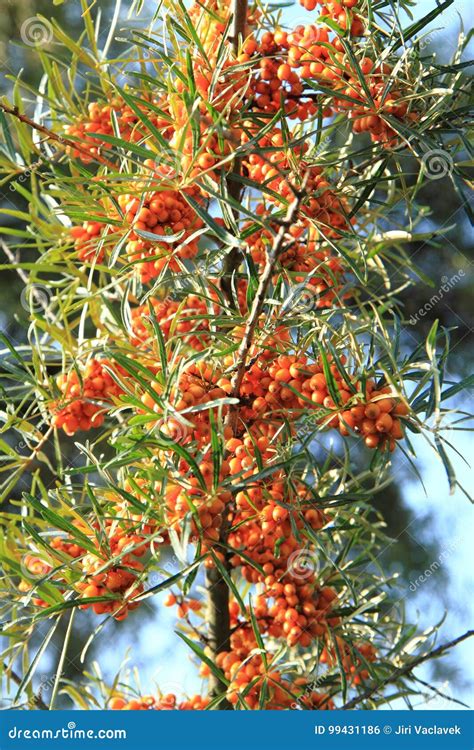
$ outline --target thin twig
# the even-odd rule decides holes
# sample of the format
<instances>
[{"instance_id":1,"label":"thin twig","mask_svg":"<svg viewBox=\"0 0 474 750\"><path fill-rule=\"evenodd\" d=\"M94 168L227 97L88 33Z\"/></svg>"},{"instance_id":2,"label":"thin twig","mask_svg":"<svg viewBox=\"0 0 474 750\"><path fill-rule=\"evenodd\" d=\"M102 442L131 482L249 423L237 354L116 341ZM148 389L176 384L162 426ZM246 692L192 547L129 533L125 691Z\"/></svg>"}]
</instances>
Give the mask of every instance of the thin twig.
<instances>
[{"instance_id":1,"label":"thin twig","mask_svg":"<svg viewBox=\"0 0 474 750\"><path fill-rule=\"evenodd\" d=\"M415 658L407 664L398 668L390 675L381 682L370 688L360 695L355 697L351 700L342 706L340 710L348 710L354 708L363 701L369 698L380 689L404 676L409 676L413 669L425 662L441 655L446 651L463 641L474 635L474 630L470 630L451 641L440 646L426 654L421 655Z\"/></svg>"},{"instance_id":2,"label":"thin twig","mask_svg":"<svg viewBox=\"0 0 474 750\"><path fill-rule=\"evenodd\" d=\"M300 190L294 189L295 198L289 206L285 217L280 223L280 227L274 239L272 247L268 253L265 266L260 279L258 287L247 322L244 334L237 355L238 366L231 380L232 389L230 393L231 398L239 398L241 385L247 366L248 358L254 335L264 304L268 287L274 272L276 262L279 256L285 249L287 241L287 230L295 221L301 202L306 195L305 190L306 179L304 179ZM236 426L235 422L239 404L232 404L229 408L228 422L235 431Z\"/></svg>"},{"instance_id":3,"label":"thin twig","mask_svg":"<svg viewBox=\"0 0 474 750\"><path fill-rule=\"evenodd\" d=\"M458 699L449 696L445 693L439 690L433 686L418 677L412 675L412 679L413 679L420 684L427 688L434 693L444 699L462 706L467 709L471 707L465 703Z\"/></svg>"}]
</instances>

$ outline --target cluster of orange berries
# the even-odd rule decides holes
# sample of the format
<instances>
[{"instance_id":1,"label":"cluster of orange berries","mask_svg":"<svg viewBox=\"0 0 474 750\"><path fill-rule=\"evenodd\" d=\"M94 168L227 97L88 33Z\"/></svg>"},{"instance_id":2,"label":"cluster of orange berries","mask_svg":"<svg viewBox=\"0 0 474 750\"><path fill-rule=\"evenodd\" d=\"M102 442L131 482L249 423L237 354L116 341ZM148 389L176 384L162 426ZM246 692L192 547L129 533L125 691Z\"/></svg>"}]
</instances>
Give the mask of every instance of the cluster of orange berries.
<instances>
[{"instance_id":1,"label":"cluster of orange berries","mask_svg":"<svg viewBox=\"0 0 474 750\"><path fill-rule=\"evenodd\" d=\"M297 238L304 234L308 227L307 218L324 225L323 233L330 237L339 237L341 229L347 229L355 220L348 220L348 204L344 196L339 196L330 188L330 184L324 177L322 168L311 164L305 164L304 159L299 166L299 174L305 176L305 189L309 197L302 203L298 221L289 229L289 234ZM261 137L258 144L266 150L264 154L252 153L242 161L249 178L257 183L263 184L274 192L266 199L281 208L293 199L294 194L291 162L292 156L299 151L302 158L308 149L307 143L297 147L290 154L284 147L283 133L277 129ZM264 205L260 205L256 211L263 216L266 212Z\"/></svg>"},{"instance_id":2,"label":"cluster of orange berries","mask_svg":"<svg viewBox=\"0 0 474 750\"><path fill-rule=\"evenodd\" d=\"M56 382L58 387L62 394L61 399L52 403L51 408L53 414L52 423L55 427L63 429L69 435L73 435L76 431L100 427L103 423L105 415L110 406L123 392L121 387L112 376L110 371L123 374L118 365L105 359L90 359L80 373L75 370L59 375Z\"/></svg>"},{"instance_id":3,"label":"cluster of orange berries","mask_svg":"<svg viewBox=\"0 0 474 750\"><path fill-rule=\"evenodd\" d=\"M170 390L169 399L174 408L178 412L206 404L218 399L225 398L230 387L230 379L222 376L219 370L203 362L193 362L185 367L179 377L177 384ZM159 429L183 444L195 441L201 446L208 445L211 434L208 412L203 409L192 415L192 427L180 421L175 417L161 420ZM150 393L146 392L141 396L141 402L149 409L159 413L162 407L153 399ZM164 391L164 386L157 380L152 387L158 395ZM203 463L202 471L207 474L208 470Z\"/></svg>"},{"instance_id":4,"label":"cluster of orange berries","mask_svg":"<svg viewBox=\"0 0 474 750\"><path fill-rule=\"evenodd\" d=\"M236 510L232 518L233 524L228 538L229 546L236 551L229 561L234 568L240 567L241 575L251 583L261 585L263 592L255 610L267 623L269 634L276 638L284 638L290 646L308 646L314 638L324 636L328 626L337 624L340 620L331 613L337 596L336 592L328 587L322 589L317 583L315 554L301 550L302 540L301 533L305 527L311 527L313 531L318 531L330 520L327 514L314 507L306 489L301 488L297 497L292 497L285 485L283 474L276 472L276 476L265 482L260 481L237 493L235 498ZM245 550L245 559L238 553Z\"/></svg>"},{"instance_id":5,"label":"cluster of orange berries","mask_svg":"<svg viewBox=\"0 0 474 750\"><path fill-rule=\"evenodd\" d=\"M138 198L130 194L119 195L118 202L124 214L125 221L132 229L126 247L130 261L138 264L142 281L146 283L158 275L166 266L175 271L180 271L180 265L177 259L187 259L195 257L198 250L196 232L203 227L203 223L194 210L187 202L180 191L162 188L145 194ZM196 189L189 191L196 194ZM151 239L155 235L156 240Z\"/></svg>"},{"instance_id":6,"label":"cluster of orange berries","mask_svg":"<svg viewBox=\"0 0 474 750\"><path fill-rule=\"evenodd\" d=\"M75 542L71 541L67 538L58 536L51 540L50 544L53 549L58 551L72 558L77 558L84 554L84 549Z\"/></svg>"},{"instance_id":7,"label":"cluster of orange berries","mask_svg":"<svg viewBox=\"0 0 474 750\"><path fill-rule=\"evenodd\" d=\"M201 551L203 555L211 549L219 538L219 533L222 523L224 510L231 500L231 493L222 490L215 494L210 491L204 491L199 487L184 487L179 484L174 484L165 489L164 510L164 519L166 528L179 532L182 530L182 524L185 517L191 515L190 536L191 542L201 541ZM212 557L207 557L206 562L207 567L212 567L213 563ZM207 469L207 464L201 463L200 470ZM222 557L222 553L216 552L217 556ZM191 485L198 482L190 480ZM168 536L165 532L165 541ZM181 471L185 468L181 466Z\"/></svg>"},{"instance_id":8,"label":"cluster of orange berries","mask_svg":"<svg viewBox=\"0 0 474 750\"><path fill-rule=\"evenodd\" d=\"M119 211L112 204L105 207L107 212L103 222L96 219L86 221L80 226L74 226L69 230L78 258L83 262L103 262L106 255L106 242L117 241L126 233L127 241L125 247L129 262L135 267L143 284L155 279L166 267L175 272L182 269L181 260L194 258L198 250L198 238L203 222L185 199L185 193L198 201L201 191L196 185L177 190L173 185L178 176L174 168L165 164L160 165L148 158L143 164L149 179L142 178L134 187L139 187L140 197L133 193L120 194L117 198Z\"/></svg>"},{"instance_id":9,"label":"cluster of orange berries","mask_svg":"<svg viewBox=\"0 0 474 750\"><path fill-rule=\"evenodd\" d=\"M402 100L401 90L391 87L391 66L386 63L377 65L367 56L362 59L359 65L362 75L366 76L366 85L362 85L358 74L348 59L342 41L337 37L331 39L328 30L314 24L298 25L291 33L281 30L274 32L265 32L259 46L254 42L247 42L259 57L259 72L252 81L255 108L270 112L283 108L290 119L306 120L318 111L318 103L313 94L305 93L302 81L314 79L321 81L325 87L333 89L335 98L330 105L326 104L322 114L329 118L334 111L345 111L353 122L354 133L368 131L373 141L382 142L387 146L396 145L398 136L383 115L402 120L416 119L416 113L408 111L408 103ZM348 7L356 5L352 0L347 3L327 3L324 10L345 30L349 18L352 36L363 34L363 25L359 17L352 14ZM303 5L317 6L316 0L302 0ZM359 107L353 100L361 101Z\"/></svg>"},{"instance_id":10,"label":"cluster of orange berries","mask_svg":"<svg viewBox=\"0 0 474 750\"><path fill-rule=\"evenodd\" d=\"M303 79L313 77L325 69L325 62L331 66L330 48L332 44L337 45L337 40L330 44L328 30L312 25L299 25L290 33L283 30L266 31L262 36L259 44L248 40L242 48L246 51L251 44L258 61L258 71L253 77L251 86L254 93L253 104L255 109L273 113L282 108L290 120L298 119L303 122L314 116L318 111L318 104L322 101L322 97L304 91ZM325 104L322 110L323 117L331 117L332 107Z\"/></svg>"},{"instance_id":11,"label":"cluster of orange berries","mask_svg":"<svg viewBox=\"0 0 474 750\"><path fill-rule=\"evenodd\" d=\"M127 700L122 696L117 695L111 698L107 707L112 710L205 710L211 701L207 696L195 695L189 698L179 701L175 694L170 693L160 696L144 696Z\"/></svg>"},{"instance_id":12,"label":"cluster of orange berries","mask_svg":"<svg viewBox=\"0 0 474 750\"><path fill-rule=\"evenodd\" d=\"M389 446L392 451L396 441L404 436L400 417L407 417L409 410L405 402L394 396L390 386L377 387L372 379L368 378L363 382L345 372L344 367L346 360L343 354L336 365L328 356L328 373L324 373L324 365L319 362L311 362L303 355L275 353L267 363L264 357L251 365L244 375L240 390L242 429L242 437L231 439L226 446L229 456L230 475L251 476L256 464L253 452L256 443L264 456L268 446L272 423L275 428L279 427L283 416L293 411L296 415L311 409L318 409L317 421L324 427L337 428L345 437L352 432L361 434L369 448ZM219 369L203 363L192 363L184 369L169 396L176 412L185 411L226 397L232 390L231 380ZM202 409L191 415L192 426L180 421L177 415L160 422L160 429L183 444L196 441L200 448L208 447L211 433L208 412ZM141 396L142 404L159 414L161 407L147 391ZM202 467L203 474L212 474L212 461L209 465L203 460ZM158 381L152 386L159 395L164 389ZM234 359L230 356L223 359L224 368L232 364ZM253 436L251 428L257 431Z\"/></svg>"},{"instance_id":13,"label":"cluster of orange berries","mask_svg":"<svg viewBox=\"0 0 474 750\"><path fill-rule=\"evenodd\" d=\"M313 11L319 4L321 7L321 16L331 18L344 31L348 30L351 36L362 36L364 33L364 25L362 19L352 10L358 6L358 0L341 0L339 3L334 0L300 0L300 4L308 11Z\"/></svg>"},{"instance_id":14,"label":"cluster of orange berries","mask_svg":"<svg viewBox=\"0 0 474 750\"><path fill-rule=\"evenodd\" d=\"M65 135L77 141L79 148L68 146L67 151L70 155L86 163L90 163L100 156L104 145L110 149L114 149L102 136L116 136L126 141L137 142L144 139L146 134L138 116L120 97L113 97L108 103L92 102L88 105L88 115L80 118L65 129ZM156 127L165 130L169 128L169 123L167 119L160 117L151 109L146 108L146 115ZM114 124L114 119L118 130L118 135Z\"/></svg>"},{"instance_id":15,"label":"cluster of orange berries","mask_svg":"<svg viewBox=\"0 0 474 750\"><path fill-rule=\"evenodd\" d=\"M138 604L149 536L163 523L160 543L169 544L172 531L180 535L189 517L191 542L198 544L209 568L217 555L258 590L254 611L260 631L292 647L307 647L339 625L337 589L319 580L314 546L307 541L304 530L320 531L332 518L317 506L308 487L295 479L291 486L278 466L283 441L302 414L315 409L315 424L347 434L360 434L368 447L393 449L403 435L402 422L410 410L391 388L345 372L346 358L324 362L294 353L290 332L283 327L253 344L240 388L237 427L224 423L230 408L221 404L233 391L234 354L226 354L218 365L177 356L172 360L178 376L164 383L149 308L167 343L174 336L195 351L203 351L211 340L208 313L218 306L212 291L208 301L191 293L181 300L151 298L131 311L130 345L149 353L155 379L143 394L139 382L136 387L143 409L151 412L151 427L162 446L151 459L168 469L166 485L149 486L135 478L159 519L137 512L123 499L97 535L95 527L86 532L95 545L94 553L63 540L61 550L81 562L82 581L73 585L85 601L81 606L123 620ZM230 7L228 0L211 0L191 6L190 17L201 22L200 35L207 59L196 52L194 84L201 98L191 127L182 80L161 108L174 118L149 116L177 156L170 168L146 159L147 181L140 173L134 185L116 199L119 209L70 230L81 262L104 261L106 235L114 231L106 217L126 232L128 260L137 267L141 281L148 284L165 270L182 272L182 260L195 258L204 223L186 197L202 202L210 199L199 177L217 178L217 164L231 156L235 145L248 146L260 128L255 119L237 120L243 101L254 114L271 116L282 107L290 119L304 120L316 114L319 104L304 92L304 79L318 79L334 91L334 101L321 112L324 117L347 110L355 132L369 131L373 139L393 143L393 130L385 123L384 114L403 119L409 113L399 91L386 92L391 69L365 58L361 63L372 102L348 62L342 42L314 24L254 37L251 17L239 57L226 60L216 77L214 67ZM280 211L293 198L295 184L304 177L307 194L288 233L294 240L278 258L277 273L286 273L293 282L307 282L318 296L314 306L328 308L343 297L344 267L321 237L337 239L354 224L346 199L334 190L304 143L288 150L283 131L273 126L258 139L258 150L243 149L242 176L266 187L265 201L255 209L259 217L269 218L268 204ZM261 653L247 614L231 601L231 650L218 654L217 663L229 681L228 701L258 709L265 685L267 709L291 708L296 700L307 708L335 708L330 696L308 689L307 680L289 680ZM102 425L106 412L124 391L110 373L125 374L108 360L90 359L80 375L74 371L57 378L62 397L53 404L53 424L70 434ZM101 156L102 136L114 135L114 118L123 138L135 142L148 137L135 112L116 98L106 105L91 104L88 118L71 127L67 133L85 145L91 160ZM111 710L204 710L210 701L198 695L180 702L174 694L138 698L112 697ZM356 37L365 30L354 10L358 0L301 0L309 11L321 4L323 12ZM344 668L354 685L368 677L364 664L377 658L372 644L357 644L358 657L339 639ZM258 267L264 266L273 232L259 229L246 237L248 255ZM229 111L229 137L225 144L208 118L209 107L218 112ZM181 618L200 608L200 602L171 595L164 604L177 606ZM213 453L213 427L222 417L224 450L217 471ZM236 279L240 312L245 311L247 280ZM225 520L228 529L226 558L218 542ZM186 447L177 457L163 437ZM321 661L333 664L334 654L326 644ZM242 325L230 333L237 344L245 329ZM37 572L41 562L33 558L26 564ZM170 403L170 410L163 413L162 397ZM125 482L124 489L134 494L133 484ZM82 150L72 154L87 161Z\"/></svg>"},{"instance_id":16,"label":"cluster of orange berries","mask_svg":"<svg viewBox=\"0 0 474 750\"><path fill-rule=\"evenodd\" d=\"M143 569L143 565L135 558L144 556L147 548L147 534L153 529L150 524L137 523L138 517L131 516L127 508L116 506L114 518L107 518L100 529L101 539L99 543L99 527L97 523L91 525L74 523L89 539L97 549L95 553L85 549L69 538L57 537L51 541L51 547L69 558L71 562L77 558L83 579L73 584L80 597L85 599L98 598L103 600L87 602L79 606L83 609L91 607L96 614L112 614L118 620L124 619L130 611L139 606L139 602L132 601L143 591L143 585L137 582L137 578ZM40 579L53 572L53 563L32 554L26 554L22 560L27 573L18 586L20 591L27 592L33 588L32 579ZM53 577L55 581L66 582L61 566ZM34 605L44 607L49 606L47 602L37 597L32 599ZM61 564L64 559L58 558ZM74 569L70 563L69 568Z\"/></svg>"},{"instance_id":17,"label":"cluster of orange berries","mask_svg":"<svg viewBox=\"0 0 474 750\"><path fill-rule=\"evenodd\" d=\"M250 90L253 96L252 103L255 110L271 114L283 109L290 120L299 119L303 121L315 115L317 111L317 104L309 97L304 98L303 85L297 73L281 58L274 56L280 50L275 41L275 36L270 32L265 32L260 45L250 40L243 45L244 53L239 57L251 59L250 50L258 55L258 71L253 75L250 86ZM328 116L330 109L324 114Z\"/></svg>"},{"instance_id":18,"label":"cluster of orange berries","mask_svg":"<svg viewBox=\"0 0 474 750\"><path fill-rule=\"evenodd\" d=\"M334 704L328 695L306 690L307 681L301 678L291 681L283 675L276 664L272 665L270 655L266 659L259 648L252 628L244 621L238 619L239 608L236 602L231 602L230 609L232 630L230 651L223 651L217 655L216 663L222 670L229 683L227 691L227 698L231 704L238 706L240 704L251 710L259 708L262 690L264 685L266 697L264 706L265 710L281 710L295 708L300 704L300 698L306 708L321 709L334 709ZM201 670L201 674L208 675L208 669L205 665Z\"/></svg>"},{"instance_id":19,"label":"cluster of orange berries","mask_svg":"<svg viewBox=\"0 0 474 750\"><path fill-rule=\"evenodd\" d=\"M25 573L24 572L25 577L21 579L17 589L23 593L29 593L34 587L33 579L38 580L46 577L54 569L48 562L33 554L26 554L23 558L22 562ZM48 603L39 597L32 597L32 603L36 606L43 607L47 607Z\"/></svg>"},{"instance_id":20,"label":"cluster of orange berries","mask_svg":"<svg viewBox=\"0 0 474 750\"><path fill-rule=\"evenodd\" d=\"M194 294L186 295L184 300L177 301L168 297L162 300L154 298L149 298L148 303L131 309L131 321L132 335L130 341L133 346L146 347L152 348L155 341L155 336L151 322L152 315L158 324L166 341L173 335L183 341L194 350L199 351L204 349L209 340L209 333L208 308L204 299ZM149 310L151 305L153 313Z\"/></svg>"},{"instance_id":21,"label":"cluster of orange berries","mask_svg":"<svg viewBox=\"0 0 474 750\"><path fill-rule=\"evenodd\" d=\"M373 142L381 142L387 146L395 146L399 137L396 131L384 117L387 116L402 122L415 120L419 117L416 112L409 111L408 102L403 100L400 88L390 87L390 80L392 69L390 65L386 63L376 64L367 56L360 63L360 70L366 78L366 86L364 90L356 72L341 61L341 70L335 84L336 92L334 107L336 111L347 112L349 117L353 122L353 129L354 133L369 132ZM338 98L339 92L350 98ZM355 104L353 100L357 100L361 105Z\"/></svg>"},{"instance_id":22,"label":"cluster of orange berries","mask_svg":"<svg viewBox=\"0 0 474 750\"><path fill-rule=\"evenodd\" d=\"M314 308L326 308L331 307L350 296L350 292L343 291L344 279L344 267L340 259L333 254L330 248L319 241L315 237L315 231L313 227L307 227L306 236L302 236L303 226L301 222L290 227L290 232L296 235L295 241L291 243L285 251L279 255L277 268L284 269L291 281L297 284L304 283L314 296ZM247 237L247 244L253 260L260 267L265 265L268 250L271 246L273 240L270 230L260 230Z\"/></svg>"},{"instance_id":23,"label":"cluster of orange berries","mask_svg":"<svg viewBox=\"0 0 474 750\"><path fill-rule=\"evenodd\" d=\"M81 567L84 580L76 584L76 589L84 599L104 597L102 601L84 603L80 608L85 609L91 607L96 614L112 614L116 620L123 620L130 611L139 606L139 602L133 600L143 592L143 585L138 579L143 569L143 565L137 558L143 557L147 550L147 532L151 531L150 521L146 524L136 523L127 506L123 504L114 508L114 517L105 518L101 529L95 524L86 530L96 549L95 553L88 551L81 557Z\"/></svg>"},{"instance_id":24,"label":"cluster of orange berries","mask_svg":"<svg viewBox=\"0 0 474 750\"><path fill-rule=\"evenodd\" d=\"M24 576L21 580L18 587L19 591L26 593L32 590L35 586L34 582L38 582L39 580L50 576L53 570L53 563L51 559L47 560L34 554L25 554L22 560L22 568L24 572ZM84 554L84 549L75 542L70 541L66 538L58 536L52 539L50 544L52 549L56 550L72 559L78 558ZM32 597L32 602L35 606L44 607L49 607L49 603L39 597ZM59 577L55 574L52 578L56 579Z\"/></svg>"},{"instance_id":25,"label":"cluster of orange berries","mask_svg":"<svg viewBox=\"0 0 474 750\"><path fill-rule=\"evenodd\" d=\"M284 354L277 357L268 367L266 379L259 379L260 393L252 404L253 410L268 418L283 411L317 408L320 412L319 420L323 426L336 428L346 437L351 431L362 435L368 448L389 446L390 450L394 449L395 441L404 437L400 418L408 415L409 409L405 402L393 396L390 386L376 388L374 380L367 378L364 384L344 371L345 357L341 356L338 364L328 362L329 375L324 374L324 364L308 362L308 357Z\"/></svg>"},{"instance_id":26,"label":"cluster of orange berries","mask_svg":"<svg viewBox=\"0 0 474 750\"><path fill-rule=\"evenodd\" d=\"M338 654L333 646L325 645L321 653L320 662L327 665L341 664L347 677L353 685L361 685L369 676L369 671L363 664L376 662L377 654L377 650L370 642L355 642L351 647L339 636L335 636Z\"/></svg>"},{"instance_id":27,"label":"cluster of orange berries","mask_svg":"<svg viewBox=\"0 0 474 750\"><path fill-rule=\"evenodd\" d=\"M105 222L101 222L94 220L87 220L80 226L73 226L70 230L70 235L74 240L74 246L79 260L85 263L90 263L94 261L99 264L102 263L105 257L104 241L104 227L109 226Z\"/></svg>"}]
</instances>

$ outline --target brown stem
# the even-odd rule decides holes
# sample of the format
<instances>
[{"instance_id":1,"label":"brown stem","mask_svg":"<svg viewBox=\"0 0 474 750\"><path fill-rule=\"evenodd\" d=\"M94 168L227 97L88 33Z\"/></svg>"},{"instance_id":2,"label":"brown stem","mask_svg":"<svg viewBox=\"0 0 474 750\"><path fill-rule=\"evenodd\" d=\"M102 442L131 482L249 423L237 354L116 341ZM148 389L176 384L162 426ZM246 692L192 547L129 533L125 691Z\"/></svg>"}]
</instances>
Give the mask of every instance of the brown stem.
<instances>
[{"instance_id":1,"label":"brown stem","mask_svg":"<svg viewBox=\"0 0 474 750\"><path fill-rule=\"evenodd\" d=\"M230 633L229 588L217 566L206 570L206 584L208 596L207 616L209 643L209 648L214 662L219 653L230 650ZM236 302L232 287L233 277L241 262L241 250L237 247L233 247L225 257L221 285L222 290L231 308L236 309ZM232 21L231 38L235 57L238 53L239 46L245 35L247 16L247 0L232 0ZM228 194L237 202L241 201L241 188L238 180L232 179L232 175L237 176L241 175L241 159L236 157L233 167L232 174L227 181ZM214 697L225 694L226 686L217 676L211 673L209 679L210 696ZM226 514L224 511L224 518L220 532L220 543L226 546L228 530ZM215 707L220 710L232 710L232 706L227 700L223 699ZM233 207L232 211L237 224L239 217L239 210ZM229 569L229 563L226 555L224 565Z\"/></svg>"},{"instance_id":2,"label":"brown stem","mask_svg":"<svg viewBox=\"0 0 474 750\"><path fill-rule=\"evenodd\" d=\"M280 223L280 227L274 239L272 247L268 253L265 266L259 281L259 285L257 290L247 322L243 338L238 351L237 357L238 365L231 381L232 388L230 397L238 399L240 395L240 389L247 366L248 358L256 328L263 308L268 287L274 272L276 262L280 254L284 251L287 241L287 230L294 223L302 200L305 195L305 189L306 179L304 179L300 190L294 190L295 198L289 206L285 217ZM229 423L235 432L239 404L234 404L229 407L228 425Z\"/></svg>"},{"instance_id":3,"label":"brown stem","mask_svg":"<svg viewBox=\"0 0 474 750\"><path fill-rule=\"evenodd\" d=\"M277 258L285 245L287 229L294 222L299 206L304 194L304 180L301 192L295 193L295 198L288 208L287 215L282 221L272 247L268 254L266 263L248 320L243 339L238 352L238 366L232 380L232 396L238 398L243 377L246 367L255 329L264 304L267 289L272 276ZM229 650L230 644L229 590L226 582L217 568L212 568L207 571L209 644L214 659L219 652ZM215 675L211 675L211 695L217 695L225 690L225 686ZM238 407L230 407L227 423L231 425L235 433L238 411ZM220 536L220 542L226 544L227 536L226 509ZM231 706L219 704L219 708L228 708Z\"/></svg>"},{"instance_id":4,"label":"brown stem","mask_svg":"<svg viewBox=\"0 0 474 750\"><path fill-rule=\"evenodd\" d=\"M239 46L245 37L245 33L247 21L247 16L248 4L247 0L233 0L232 7L232 14L231 39L233 46L234 54L237 55L239 50Z\"/></svg>"},{"instance_id":5,"label":"brown stem","mask_svg":"<svg viewBox=\"0 0 474 750\"><path fill-rule=\"evenodd\" d=\"M216 566L207 570L206 575L206 584L208 596L207 621L208 629L208 646L211 652L211 657L214 662L217 655L223 651L230 651L230 625L229 602L229 587ZM226 693L226 686L212 671L209 677L209 693L212 698ZM233 706L226 700L222 700L215 708L222 710L231 710Z\"/></svg>"},{"instance_id":6,"label":"brown stem","mask_svg":"<svg viewBox=\"0 0 474 750\"><path fill-rule=\"evenodd\" d=\"M295 199L289 206L286 217L282 220L281 225L267 258L266 263L248 320L243 340L238 352L238 366L232 381L232 396L238 397L242 380L246 367L255 329L264 304L267 289L274 271L276 261L286 242L288 227L294 222L299 206L304 194L304 181L302 191L295 194ZM207 571L208 609L209 644L214 661L219 652L230 650L229 589L218 568L212 568ZM225 686L217 676L211 674L210 681L210 692L212 696L222 694L225 690ZM226 510L220 536L220 543L226 543L228 530L227 525ZM238 404L237 409L229 412L228 424L235 430L238 413ZM217 708L224 709L232 708L227 702L221 702ZM224 564L229 565L227 559Z\"/></svg>"},{"instance_id":7,"label":"brown stem","mask_svg":"<svg viewBox=\"0 0 474 750\"><path fill-rule=\"evenodd\" d=\"M354 698L342 706L340 710L349 710L354 708L363 701L369 698L375 693L387 685L392 683L404 676L409 676L413 669L430 659L438 657L451 648L474 635L474 630L470 630L451 641L441 645L435 649L425 654L416 657L407 664L394 670L389 676L379 683L369 688L362 694Z\"/></svg>"},{"instance_id":8,"label":"brown stem","mask_svg":"<svg viewBox=\"0 0 474 750\"><path fill-rule=\"evenodd\" d=\"M96 161L105 165L115 170L116 166L111 162L98 154L93 155L88 150L84 148L77 142L54 132L45 126L38 123L19 111L18 107L6 105L4 102L0 102L0 110L16 118L38 132L42 133L47 139L68 147L86 156L88 160L93 156Z\"/></svg>"}]
</instances>

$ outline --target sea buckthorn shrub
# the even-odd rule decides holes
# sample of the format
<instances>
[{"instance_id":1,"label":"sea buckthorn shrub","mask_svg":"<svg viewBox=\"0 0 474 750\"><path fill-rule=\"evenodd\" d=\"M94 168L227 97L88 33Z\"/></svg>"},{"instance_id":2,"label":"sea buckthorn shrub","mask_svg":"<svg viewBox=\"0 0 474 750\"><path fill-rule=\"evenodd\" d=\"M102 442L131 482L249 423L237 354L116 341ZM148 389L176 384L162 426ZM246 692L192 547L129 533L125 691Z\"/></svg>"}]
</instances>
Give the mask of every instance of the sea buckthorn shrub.
<instances>
[{"instance_id":1,"label":"sea buckthorn shrub","mask_svg":"<svg viewBox=\"0 0 474 750\"><path fill-rule=\"evenodd\" d=\"M30 275L24 298L30 317L28 355L9 347L9 428L23 435L32 455L20 456L6 495L25 471L31 478L28 494L0 519L6 531L3 551L12 629L7 659L29 665L29 644L38 622L77 613L98 640L108 617L139 632L141 606L146 599L176 615L178 633L194 653L205 688L190 696L166 689L134 690L129 677L95 685L110 710L331 710L346 705L383 706L383 687L393 679L402 693L411 679L402 645L413 631L395 605L375 563L385 545L383 523L370 501L386 484L393 456L413 454L409 434L424 431L449 467L441 431L445 414L442 370L446 356L434 327L425 344L406 354L397 293L412 283L417 271L403 243L416 241L418 184L427 178L426 149L439 149L439 134L452 128L451 153L444 152L453 170L465 109L450 113L459 89L457 68L446 70L421 57L413 29L384 31L388 11L359 0L302 0L297 24L285 27L283 15L240 0L207 0L185 7L166 0L149 37L141 33L106 66L87 23L83 50L58 31L71 63L54 62L46 112L35 109L39 121L1 103L8 168L31 164L28 189L20 186L31 207L23 237L36 258L17 267ZM402 232L391 210L403 206L409 232ZM409 158L421 169L416 180L406 171ZM91 84L80 86L79 57ZM65 680L62 690L76 703L77 694ZM75 454L68 466L60 460L63 448ZM11 145L24 149L18 166ZM60 95L69 88L70 109Z\"/></svg>"}]
</instances>

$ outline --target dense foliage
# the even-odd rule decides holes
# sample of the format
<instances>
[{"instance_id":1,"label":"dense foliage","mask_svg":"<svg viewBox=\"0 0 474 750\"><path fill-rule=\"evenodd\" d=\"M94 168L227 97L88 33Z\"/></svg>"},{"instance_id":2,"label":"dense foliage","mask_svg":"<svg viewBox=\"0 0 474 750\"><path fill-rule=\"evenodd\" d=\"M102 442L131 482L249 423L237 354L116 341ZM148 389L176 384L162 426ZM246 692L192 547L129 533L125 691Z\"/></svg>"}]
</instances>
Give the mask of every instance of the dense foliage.
<instances>
[{"instance_id":1,"label":"dense foliage","mask_svg":"<svg viewBox=\"0 0 474 750\"><path fill-rule=\"evenodd\" d=\"M205 683L201 696L139 695L119 674L115 684L69 685L57 671L50 706L62 689L78 704L122 708L316 709L383 705L386 700L417 693L411 669L428 655L433 633L421 634L405 622L401 605L390 600L390 583L376 561L386 541L382 523L373 521L372 496L386 485L393 451L415 460L408 433L423 433L445 465L452 490L457 486L443 429L460 420L445 403L467 385L445 380L450 333L433 326L424 345L407 352L400 344L405 321L398 297L421 275L403 246L415 240L438 241L417 229L426 213L417 196L425 181L449 174L459 194L464 196L467 105L461 43L451 64L442 67L423 54L423 27L450 4L449 0L406 29L385 3L304 0L300 24L285 29L280 8L210 0L187 7L177 0L161 3L147 29L137 25L119 56L107 59L119 14L104 35L83 1L85 33L74 41L57 25L39 17L33 39L45 73L38 92L16 83L13 101L0 103L4 142L0 162L4 179L28 204L28 212L4 210L23 222L5 252L26 283L23 299L31 318L27 346L16 347L5 338L2 362L6 395L2 499L8 500L16 484L31 474L29 491L0 515L4 533L1 549L7 674L20 662L16 700L33 695L34 673L62 617L68 618L63 657L76 611L91 608L99 621L89 644L110 616L120 622L152 595L177 608L178 632L196 658ZM50 626L35 656L29 645L46 620ZM74 465L62 461L62 448L73 440L77 450ZM52 440L55 464L43 448ZM141 3L133 3L130 12L140 19ZM56 45L46 54L44 35ZM46 485L43 469L55 479Z\"/></svg>"}]
</instances>

